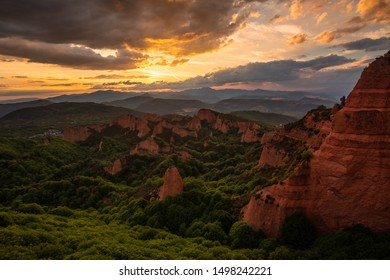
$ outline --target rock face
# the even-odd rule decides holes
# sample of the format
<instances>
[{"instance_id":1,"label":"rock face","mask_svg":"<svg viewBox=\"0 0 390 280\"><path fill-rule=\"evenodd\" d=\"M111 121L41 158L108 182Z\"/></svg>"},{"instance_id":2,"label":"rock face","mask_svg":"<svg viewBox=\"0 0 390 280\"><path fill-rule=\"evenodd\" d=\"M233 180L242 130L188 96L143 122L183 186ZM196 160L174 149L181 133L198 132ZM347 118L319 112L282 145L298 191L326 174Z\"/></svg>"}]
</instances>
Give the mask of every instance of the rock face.
<instances>
[{"instance_id":1,"label":"rock face","mask_svg":"<svg viewBox=\"0 0 390 280\"><path fill-rule=\"evenodd\" d=\"M291 163L297 155L294 151L305 147L313 151L317 150L321 145L325 138L330 134L333 116L332 112L334 110L323 108L319 108L309 111L304 118L296 122L287 125L280 131L278 133L274 132L265 133L262 138L261 142L264 146L262 152L259 162L259 166L262 167L266 166L279 167Z\"/></svg>"},{"instance_id":2,"label":"rock face","mask_svg":"<svg viewBox=\"0 0 390 280\"><path fill-rule=\"evenodd\" d=\"M177 168L175 167L171 167L166 170L164 177L164 182L159 192L159 200L162 200L168 196L173 196L184 191L184 184L179 172Z\"/></svg>"},{"instance_id":3,"label":"rock face","mask_svg":"<svg viewBox=\"0 0 390 280\"><path fill-rule=\"evenodd\" d=\"M334 117L330 133L310 161L300 165L292 176L282 183L265 188L254 195L247 206L243 210L243 219L256 228L262 228L268 236L278 236L285 218L298 211L303 211L314 224L320 233L328 233L340 231L344 228L356 224L362 224L370 228L374 231L390 231L390 95L390 52L372 63L364 70L360 79L355 87L348 97L345 107L338 111Z\"/></svg>"},{"instance_id":4,"label":"rock face","mask_svg":"<svg viewBox=\"0 0 390 280\"><path fill-rule=\"evenodd\" d=\"M130 155L141 153L157 154L160 152L160 148L156 141L151 137L148 138L138 143L136 147L131 152L130 150Z\"/></svg>"},{"instance_id":5,"label":"rock face","mask_svg":"<svg viewBox=\"0 0 390 280\"><path fill-rule=\"evenodd\" d=\"M94 132L88 127L65 127L63 131L63 138L68 141L73 142L84 141Z\"/></svg>"}]
</instances>

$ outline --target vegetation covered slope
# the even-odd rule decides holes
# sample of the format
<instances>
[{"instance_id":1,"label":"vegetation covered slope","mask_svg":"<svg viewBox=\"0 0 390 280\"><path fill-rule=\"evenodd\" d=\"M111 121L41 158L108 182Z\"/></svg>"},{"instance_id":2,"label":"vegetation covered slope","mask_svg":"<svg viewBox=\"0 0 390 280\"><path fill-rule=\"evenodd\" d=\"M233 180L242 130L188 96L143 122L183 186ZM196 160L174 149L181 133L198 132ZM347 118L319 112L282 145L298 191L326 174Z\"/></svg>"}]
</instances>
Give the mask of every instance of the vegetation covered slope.
<instances>
[{"instance_id":1,"label":"vegetation covered slope","mask_svg":"<svg viewBox=\"0 0 390 280\"><path fill-rule=\"evenodd\" d=\"M257 163L262 147L260 143L241 143L239 135L233 130L225 134L207 128L203 128L198 138L177 138L174 142L174 149L187 151L193 157L184 159L177 154L127 154L140 140L134 135L108 131L101 135L93 135L86 142L70 143L55 137L46 139L0 138L0 259L290 259L389 258L389 234L374 235L369 230L359 227L347 230L334 236L318 237L310 229L310 222L301 217L292 217L293 222L286 223L286 228L280 240L266 239L261 231L256 231L240 220L240 208L248 202L250 194L265 186L281 180L290 172L287 168L258 168ZM165 170L172 165L176 166L184 180L184 192L161 201L156 199L155 192L162 184ZM126 163L122 171L114 175L106 173L103 169L118 157L126 157ZM155 142L167 142L171 136L162 134ZM208 134L212 130L213 136L205 141ZM302 244L302 238L310 241ZM99 147L102 140L104 148Z\"/></svg>"}]
</instances>

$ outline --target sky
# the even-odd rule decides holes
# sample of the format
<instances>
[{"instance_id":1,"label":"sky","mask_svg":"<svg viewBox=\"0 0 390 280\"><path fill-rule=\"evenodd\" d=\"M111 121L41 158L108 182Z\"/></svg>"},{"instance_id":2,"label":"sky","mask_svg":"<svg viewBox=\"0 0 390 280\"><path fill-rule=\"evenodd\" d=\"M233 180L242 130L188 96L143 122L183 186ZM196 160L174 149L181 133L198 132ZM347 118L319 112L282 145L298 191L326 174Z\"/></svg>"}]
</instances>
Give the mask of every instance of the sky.
<instances>
[{"instance_id":1,"label":"sky","mask_svg":"<svg viewBox=\"0 0 390 280\"><path fill-rule=\"evenodd\" d=\"M99 90L138 91L175 91L201 87L282 90L300 90L347 95L357 81L363 68L371 61L390 50L390 0L343 0L339 1L275 0L115 0L2 0L0 12L0 101L22 98L45 98L58 95L93 92Z\"/></svg>"}]
</instances>

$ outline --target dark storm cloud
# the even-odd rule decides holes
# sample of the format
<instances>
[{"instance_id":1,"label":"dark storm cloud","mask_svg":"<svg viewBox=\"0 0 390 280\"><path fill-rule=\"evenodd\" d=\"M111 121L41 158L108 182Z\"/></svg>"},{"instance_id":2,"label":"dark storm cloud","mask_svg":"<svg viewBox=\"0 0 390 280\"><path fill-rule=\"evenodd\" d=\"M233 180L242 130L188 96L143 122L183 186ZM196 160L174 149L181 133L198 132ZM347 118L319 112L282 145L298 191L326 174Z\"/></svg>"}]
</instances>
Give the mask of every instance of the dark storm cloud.
<instances>
[{"instance_id":1,"label":"dark storm cloud","mask_svg":"<svg viewBox=\"0 0 390 280\"><path fill-rule=\"evenodd\" d=\"M230 83L249 82L269 82L282 83L301 80L303 75L308 73L313 74L324 68L346 64L354 61L353 59L349 59L342 56L334 55L330 55L325 57L320 57L307 61L285 60L266 62L264 63L260 62L252 63L234 68L230 68L207 74L208 75L191 78L181 82L175 82L171 83L163 82L157 82L149 85L145 84L133 87L142 90L167 88L174 89L184 89L206 87L215 86L219 86Z\"/></svg>"},{"instance_id":2,"label":"dark storm cloud","mask_svg":"<svg viewBox=\"0 0 390 280\"><path fill-rule=\"evenodd\" d=\"M31 62L47 63L52 64L57 64L82 69L117 69L115 70L134 68L138 62L143 60L145 57L141 54L122 49L117 51L116 56L112 56L104 57L90 49L85 47L75 47L65 44L53 44L31 41L15 38L0 38L0 53L8 55L26 58Z\"/></svg>"},{"instance_id":3,"label":"dark storm cloud","mask_svg":"<svg viewBox=\"0 0 390 280\"><path fill-rule=\"evenodd\" d=\"M339 46L345 48L343 49L352 50L363 50L367 52L372 51L377 51L386 50L390 49L390 37L384 37L377 39L373 39L367 38L342 44L338 45Z\"/></svg>"},{"instance_id":4,"label":"dark storm cloud","mask_svg":"<svg viewBox=\"0 0 390 280\"><path fill-rule=\"evenodd\" d=\"M32 44L46 43L45 47L53 51L61 47L65 44L73 44L98 49L105 48L119 50L127 46L140 52L144 51L150 47L157 47L164 50L165 42L160 40L169 39L174 39L170 44L176 51L178 56L185 56L214 50L219 48L227 43L227 37L242 28L251 11L251 2L265 2L263 1L231 0L200 0L196 1L188 0L174 1L168 0L41 0L2 0L0 14L0 38L8 40L23 40ZM36 59L37 55L30 57L31 50L27 49L24 55L22 47L13 53L10 49L6 51L2 48L0 53L25 58L29 58L33 61L46 62L43 58ZM86 56L88 61L92 56L103 63L108 61L104 61L86 49L71 49L79 57ZM79 66L74 62L68 62L61 59L57 61L52 57L49 63L55 63L68 66ZM92 68L104 68L100 62L97 67L92 63ZM85 62L82 68L89 68Z\"/></svg>"}]
</instances>

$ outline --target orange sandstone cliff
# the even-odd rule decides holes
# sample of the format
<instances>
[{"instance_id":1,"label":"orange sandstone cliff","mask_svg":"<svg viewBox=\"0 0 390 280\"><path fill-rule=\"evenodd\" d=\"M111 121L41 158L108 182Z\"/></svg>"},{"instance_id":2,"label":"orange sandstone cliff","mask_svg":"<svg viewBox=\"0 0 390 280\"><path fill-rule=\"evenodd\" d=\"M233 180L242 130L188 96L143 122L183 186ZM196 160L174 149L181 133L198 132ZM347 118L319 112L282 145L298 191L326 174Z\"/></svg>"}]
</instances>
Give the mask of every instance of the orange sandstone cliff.
<instances>
[{"instance_id":1,"label":"orange sandstone cliff","mask_svg":"<svg viewBox=\"0 0 390 280\"><path fill-rule=\"evenodd\" d=\"M159 199L162 200L168 196L173 196L184 191L184 184L179 172L177 168L175 167L171 167L166 170L164 177L164 182L162 186L159 191Z\"/></svg>"},{"instance_id":2,"label":"orange sandstone cliff","mask_svg":"<svg viewBox=\"0 0 390 280\"><path fill-rule=\"evenodd\" d=\"M373 62L363 72L357 84L348 97L345 106L335 114L329 134L309 162L304 162L296 169L294 174L282 183L265 188L254 195L248 204L243 210L243 219L255 228L261 228L269 236L278 236L285 218L298 211L303 211L312 222L320 233L329 233L339 231L346 227L361 223L375 231L390 231L390 52Z\"/></svg>"}]
</instances>

